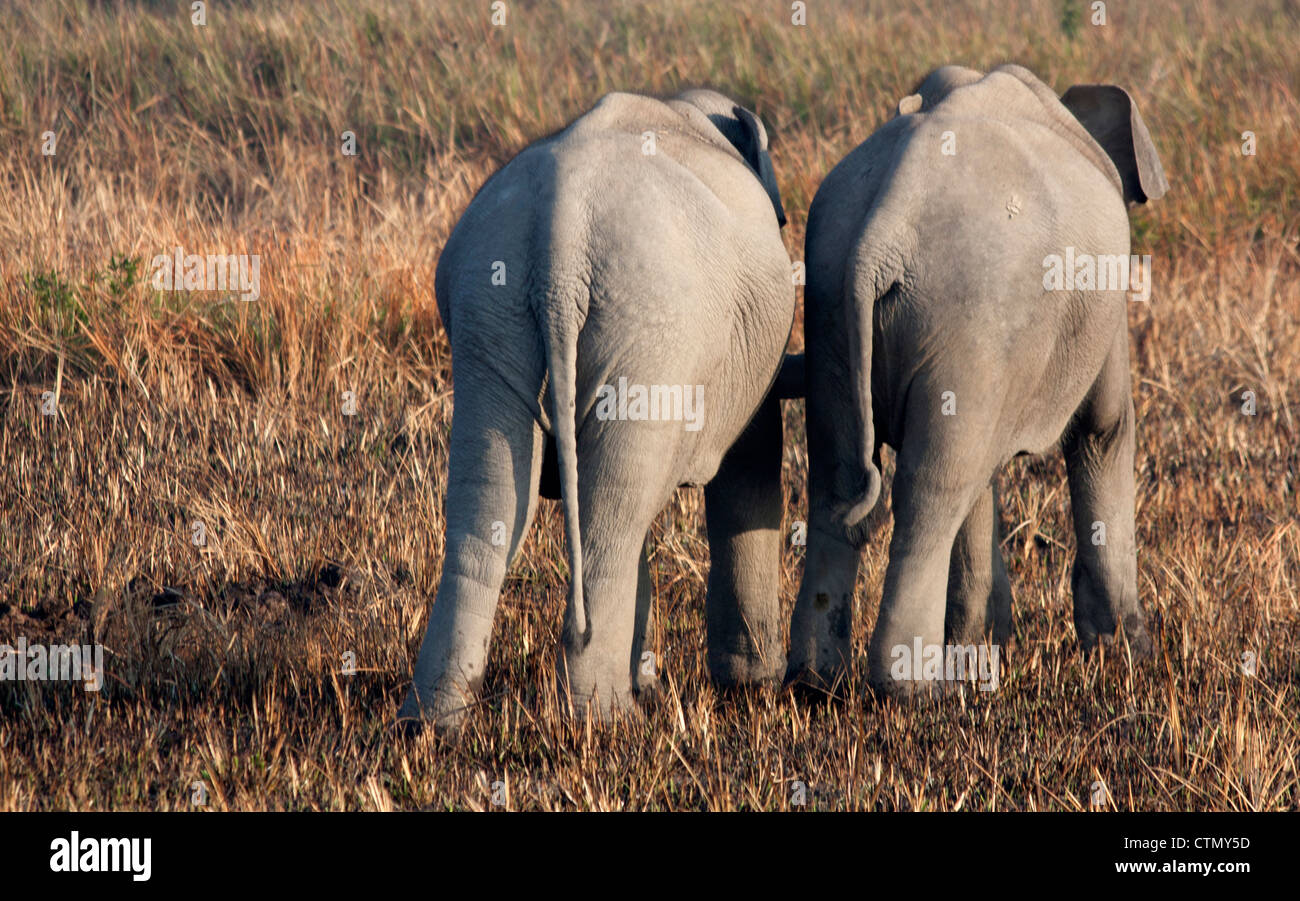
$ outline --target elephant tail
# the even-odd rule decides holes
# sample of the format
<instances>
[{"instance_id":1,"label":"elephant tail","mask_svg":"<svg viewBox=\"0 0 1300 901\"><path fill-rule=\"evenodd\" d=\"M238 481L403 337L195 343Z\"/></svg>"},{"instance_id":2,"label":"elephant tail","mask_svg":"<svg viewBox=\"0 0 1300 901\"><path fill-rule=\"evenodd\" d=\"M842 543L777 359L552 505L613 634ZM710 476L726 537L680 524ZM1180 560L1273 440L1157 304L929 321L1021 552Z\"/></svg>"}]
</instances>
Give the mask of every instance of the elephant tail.
<instances>
[{"instance_id":1,"label":"elephant tail","mask_svg":"<svg viewBox=\"0 0 1300 901\"><path fill-rule=\"evenodd\" d=\"M875 458L876 445L873 412L872 375L874 309L875 304L903 280L904 270L896 225L889 209L882 209L879 205L867 216L867 224L850 257L845 275L844 296L849 319L848 326L850 379L854 407L858 413L861 439L859 464L865 481L844 518L845 529L852 529L864 520L879 500L882 480Z\"/></svg>"},{"instance_id":2,"label":"elephant tail","mask_svg":"<svg viewBox=\"0 0 1300 901\"><path fill-rule=\"evenodd\" d=\"M571 637L585 646L591 639L591 627L585 608L583 589L583 565L579 508L576 432L576 355L582 305L572 304L571 299L551 296L540 310L553 404L552 426L556 444L560 493L569 558L572 621L567 626L573 630Z\"/></svg>"}]
</instances>

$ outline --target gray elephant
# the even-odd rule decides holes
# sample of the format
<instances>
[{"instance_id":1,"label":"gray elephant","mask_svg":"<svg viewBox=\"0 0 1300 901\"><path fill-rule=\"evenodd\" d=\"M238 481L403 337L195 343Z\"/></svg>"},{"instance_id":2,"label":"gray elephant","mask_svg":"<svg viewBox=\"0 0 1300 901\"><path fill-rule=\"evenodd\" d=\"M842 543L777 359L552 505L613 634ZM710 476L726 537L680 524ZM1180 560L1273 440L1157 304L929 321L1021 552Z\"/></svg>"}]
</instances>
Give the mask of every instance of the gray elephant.
<instances>
[{"instance_id":1,"label":"gray elephant","mask_svg":"<svg viewBox=\"0 0 1300 901\"><path fill-rule=\"evenodd\" d=\"M456 226L438 263L434 288L452 349L455 392L447 492L445 563L412 684L398 717L456 728L482 677L500 588L533 518L540 489L562 501L571 583L556 671L578 711L626 706L654 667L641 665L651 605L645 543L652 520L680 484L706 484L707 523L712 559L707 598L708 660L712 677L725 685L779 680L785 668L778 602L781 429L779 402L771 392L793 322L794 296L789 259L779 232L785 220L761 122L750 112L713 91L692 90L669 101L612 93L566 129L525 149L484 184Z\"/></svg>"},{"instance_id":2,"label":"gray elephant","mask_svg":"<svg viewBox=\"0 0 1300 901\"><path fill-rule=\"evenodd\" d=\"M988 640L1000 646L1011 632L1011 595L996 532L995 472L1014 455L1064 449L1078 546L1072 581L1075 630L1084 649L1121 627L1136 652L1151 646L1137 598L1134 534L1134 412L1130 392L1127 292L1142 283L1142 267L1131 268L1127 204L1160 198L1169 187L1147 130L1130 95L1113 85L1076 85L1060 98L1024 68L1007 64L986 75L960 67L939 68L899 105L898 114L835 167L815 195L807 226L806 374L810 504L806 567L792 620L787 681L830 685L846 673L855 581L868 515L880 494L879 446L887 442L898 454L892 493L894 528L880 610L869 648L869 682L887 694L907 694L953 677L951 649ZM924 672L915 662L917 652L928 658Z\"/></svg>"}]
</instances>

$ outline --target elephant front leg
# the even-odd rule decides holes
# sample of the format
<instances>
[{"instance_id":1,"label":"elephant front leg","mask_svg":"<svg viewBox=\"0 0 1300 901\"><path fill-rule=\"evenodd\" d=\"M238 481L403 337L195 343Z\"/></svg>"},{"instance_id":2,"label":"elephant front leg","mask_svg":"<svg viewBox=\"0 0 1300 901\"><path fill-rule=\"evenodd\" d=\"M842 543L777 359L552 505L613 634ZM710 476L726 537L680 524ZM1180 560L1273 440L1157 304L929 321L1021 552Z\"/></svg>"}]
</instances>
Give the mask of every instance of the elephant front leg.
<instances>
[{"instance_id":1,"label":"elephant front leg","mask_svg":"<svg viewBox=\"0 0 1300 901\"><path fill-rule=\"evenodd\" d=\"M956 536L950 561L945 632L948 644L968 644L990 639L994 645L1005 645L1011 635L1011 590L998 539L996 495L991 483L979 496Z\"/></svg>"},{"instance_id":2,"label":"elephant front leg","mask_svg":"<svg viewBox=\"0 0 1300 901\"><path fill-rule=\"evenodd\" d=\"M1095 387L1083 405L1064 442L1077 546L1072 581L1075 625L1082 648L1090 649L1122 625L1131 648L1139 655L1150 654L1151 644L1137 596L1134 527L1134 414L1129 385L1127 332L1121 331Z\"/></svg>"},{"instance_id":3,"label":"elephant front leg","mask_svg":"<svg viewBox=\"0 0 1300 901\"><path fill-rule=\"evenodd\" d=\"M779 598L782 506L781 475L782 430L780 404L774 395L769 397L724 459L717 473L706 488L706 514L711 562L707 593L708 664L711 678L718 686L735 686L777 682L787 667L781 641Z\"/></svg>"}]
</instances>

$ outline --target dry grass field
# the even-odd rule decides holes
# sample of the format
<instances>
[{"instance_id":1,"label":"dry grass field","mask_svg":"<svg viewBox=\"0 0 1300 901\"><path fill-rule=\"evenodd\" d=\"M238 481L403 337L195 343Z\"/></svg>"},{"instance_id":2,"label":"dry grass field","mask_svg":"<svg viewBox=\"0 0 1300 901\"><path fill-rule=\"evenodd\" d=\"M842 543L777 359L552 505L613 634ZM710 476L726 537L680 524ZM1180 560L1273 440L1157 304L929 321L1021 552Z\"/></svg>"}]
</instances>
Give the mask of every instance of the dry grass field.
<instances>
[{"instance_id":1,"label":"dry grass field","mask_svg":"<svg viewBox=\"0 0 1300 901\"><path fill-rule=\"evenodd\" d=\"M793 26L789 2L506 0L507 24L493 28L489 2L213 2L197 26L186 3L43 0L0 7L0 478L0 641L102 643L107 681L98 694L67 683L0 682L0 809L332 809L792 809L806 785L806 810L1090 810L1098 781L1108 810L1300 810L1300 450L1300 2L1110 1L1101 27L1083 1L808 0L807 25ZM440 574L451 393L449 352L432 291L439 248L480 183L529 141L557 129L612 89L663 94L705 83L748 103L766 121L790 226L784 232L791 259L801 259L805 213L821 178L935 66L955 61L983 69L1021 62L1059 91L1077 82L1116 82L1135 96L1173 185L1166 198L1132 212L1134 252L1154 255L1154 296L1130 309L1138 472L1139 591L1157 643L1153 661L1079 653L1071 618L1069 497L1060 455L1011 464L999 478L1004 546L1015 597L1015 636L996 692L963 691L923 705L876 700L865 687L866 645L883 582L889 522L865 551L854 626L855 682L833 701L772 690L716 695L705 673L703 597L708 565L701 489L682 489L656 522L651 544L662 696L642 713L603 726L573 722L554 703L554 657L568 575L558 506L546 500L502 596L483 696L458 743L391 730ZM154 290L149 260L180 247L187 253L258 254L261 297L249 303L215 292ZM807 515L802 403L786 405L787 523ZM802 570L801 547L788 546L782 564L782 601L789 612Z\"/></svg>"}]
</instances>

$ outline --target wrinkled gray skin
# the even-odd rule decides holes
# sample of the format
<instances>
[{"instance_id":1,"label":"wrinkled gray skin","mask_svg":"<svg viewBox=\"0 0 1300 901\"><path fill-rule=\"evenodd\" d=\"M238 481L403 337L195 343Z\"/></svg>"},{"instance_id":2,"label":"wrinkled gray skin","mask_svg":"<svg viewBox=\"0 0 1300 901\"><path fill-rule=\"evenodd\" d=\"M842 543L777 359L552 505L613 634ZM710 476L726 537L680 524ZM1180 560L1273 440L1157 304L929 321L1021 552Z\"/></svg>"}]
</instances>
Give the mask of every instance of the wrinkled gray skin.
<instances>
[{"instance_id":1,"label":"wrinkled gray skin","mask_svg":"<svg viewBox=\"0 0 1300 901\"><path fill-rule=\"evenodd\" d=\"M1123 90L1108 85L1075 86L1060 100L1032 74L1014 65L987 74L947 66L930 75L889 121L831 171L812 202L807 230L806 361L810 507L806 567L792 622L787 681L831 685L846 674L855 581L866 522L880 494L879 446L886 442L898 452L892 493L894 529L880 612L869 649L870 683L885 694L906 694L935 685L892 678L895 647L1007 641L1011 630L1011 593L998 544L992 478L1010 457L1062 447L1067 464L1077 542L1073 579L1074 619L1081 646L1089 648L1121 626L1136 652L1150 647L1137 597L1134 537L1134 437L1124 291L1044 291L1044 257L1053 253L1130 254L1126 203L1158 198L1168 189L1162 168L1135 105ZM1106 544L1093 544L1093 522L1106 524ZM946 131L955 137L955 155L942 154ZM956 415L944 415L945 392L951 392Z\"/></svg>"},{"instance_id":2,"label":"wrinkled gray skin","mask_svg":"<svg viewBox=\"0 0 1300 901\"><path fill-rule=\"evenodd\" d=\"M455 394L447 492L445 563L411 688L398 717L455 729L481 681L502 580L532 521L540 488L562 501L572 583L556 670L577 711L605 714L651 684L641 664L651 605L644 541L653 518L680 484L706 484L707 521L712 560L707 596L708 658L712 677L722 685L779 680L785 669L778 610L781 428L778 400L769 394L792 326L794 302L789 259L779 233L784 220L762 125L754 115L712 91L689 91L670 101L612 93L566 129L527 148L486 183L457 224L439 261L434 288L452 349ZM703 386L699 430L686 430L686 422L601 419L595 413L599 389L624 377L630 385ZM492 282L495 262L504 262L505 286Z\"/></svg>"}]
</instances>

